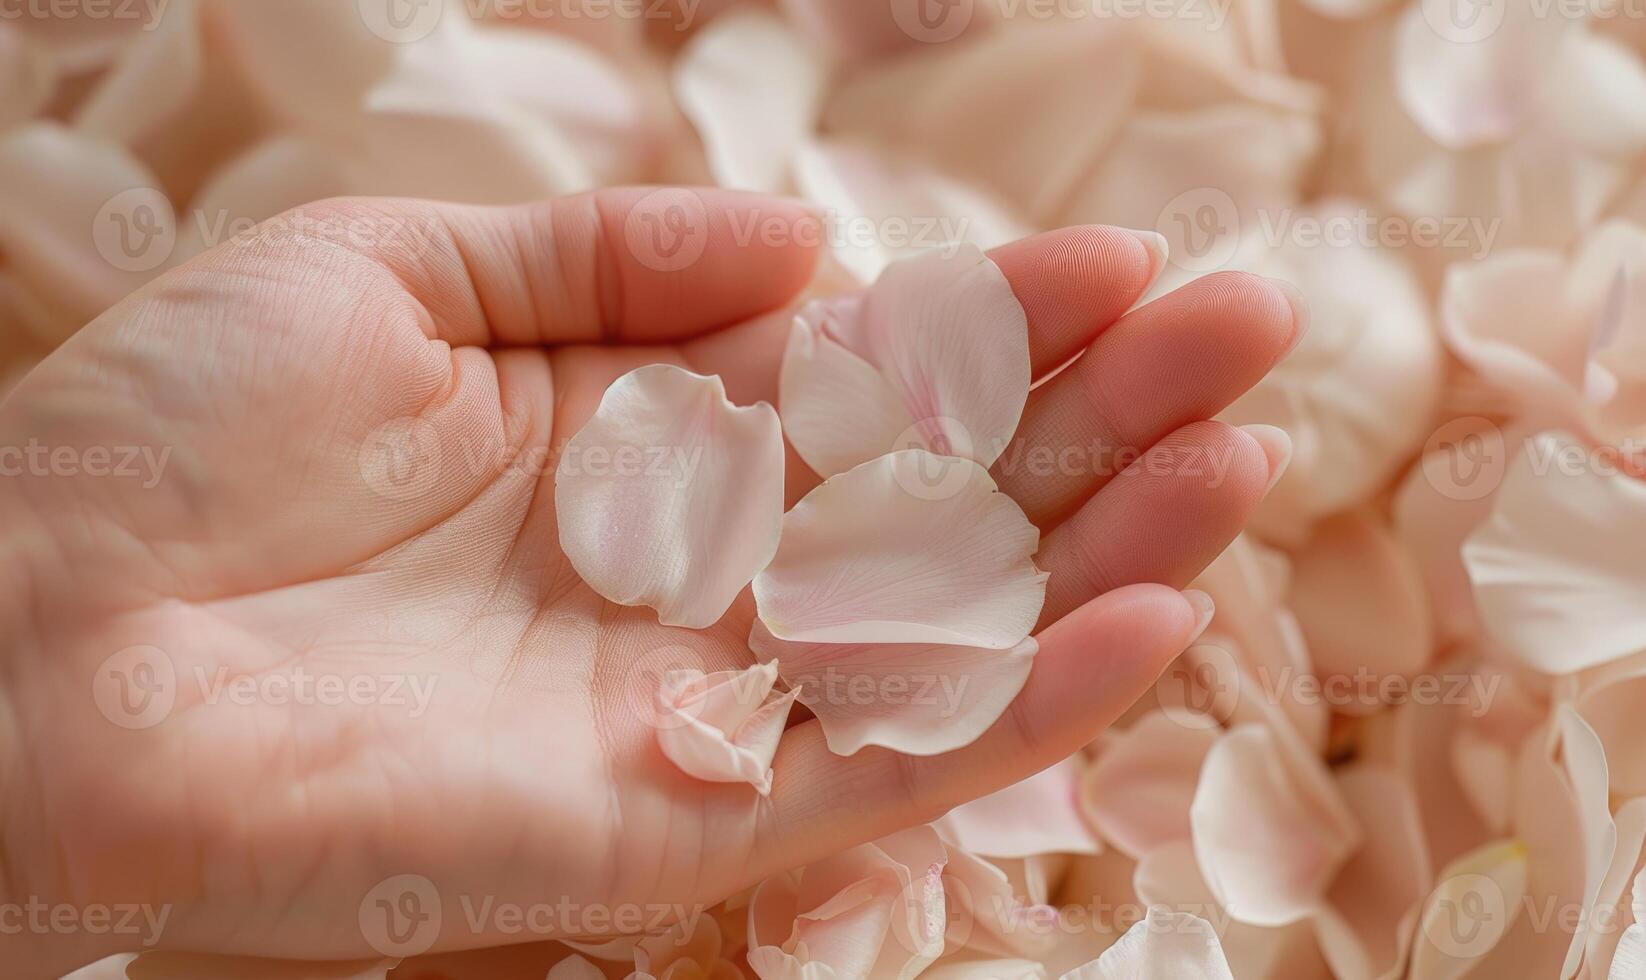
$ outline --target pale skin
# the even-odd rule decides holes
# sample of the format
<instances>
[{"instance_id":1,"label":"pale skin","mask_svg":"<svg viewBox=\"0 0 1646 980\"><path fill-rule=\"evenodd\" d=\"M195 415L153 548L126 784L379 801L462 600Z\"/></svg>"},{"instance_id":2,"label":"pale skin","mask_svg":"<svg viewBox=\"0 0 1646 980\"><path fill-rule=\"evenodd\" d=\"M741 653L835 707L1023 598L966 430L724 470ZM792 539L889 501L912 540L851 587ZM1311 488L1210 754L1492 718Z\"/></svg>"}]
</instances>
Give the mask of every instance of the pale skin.
<instances>
[{"instance_id":1,"label":"pale skin","mask_svg":"<svg viewBox=\"0 0 1646 980\"><path fill-rule=\"evenodd\" d=\"M658 199L624 189L501 210L383 200L311 205L317 215L376 228L412 222L421 244L323 241L270 231L206 254L118 304L50 356L0 403L0 446L71 447L1 481L0 792L4 901L167 908L162 948L339 959L378 955L360 920L361 901L386 877L419 874L436 886L445 913L435 950L562 937L565 922L523 937L466 913L484 904L554 902L572 908L711 904L769 875L939 815L951 806L1017 781L1076 750L1120 715L1193 638L1210 610L1180 590L1236 535L1287 458L1284 438L1205 421L1262 377L1295 343L1303 321L1283 288L1250 275L1216 275L1128 313L1152 278L1154 258L1136 235L1089 226L1039 235L993 252L1028 313L1037 376L1087 353L1031 395L1016 449L1043 447L1065 462L1048 470L1009 450L995 475L1044 533L1037 563L1052 574L1033 674L1012 709L973 745L920 760L876 749L836 758L811 720L784 734L771 795L684 777L661 754L646 719L658 664L719 670L750 665L748 595L710 631L661 628L649 609L612 606L584 587L558 549L553 500L554 451L589 418L607 384L630 369L659 360L722 376L735 402L777 401L776 371L793 305L812 281L821 254L813 218L792 202L704 190L704 254L685 269L661 270L634 249L623 229ZM153 938L80 931L0 935L0 958L46 977ZM409 431L427 471L386 471L376 455ZM1084 464L1093 441L1142 453L1122 475ZM752 242L734 232L753 214L787 223L797 234ZM817 481L790 453L790 502ZM133 475L112 473L131 446L150 454ZM169 688L131 658L170 668ZM170 707L141 698L169 689Z\"/></svg>"}]
</instances>

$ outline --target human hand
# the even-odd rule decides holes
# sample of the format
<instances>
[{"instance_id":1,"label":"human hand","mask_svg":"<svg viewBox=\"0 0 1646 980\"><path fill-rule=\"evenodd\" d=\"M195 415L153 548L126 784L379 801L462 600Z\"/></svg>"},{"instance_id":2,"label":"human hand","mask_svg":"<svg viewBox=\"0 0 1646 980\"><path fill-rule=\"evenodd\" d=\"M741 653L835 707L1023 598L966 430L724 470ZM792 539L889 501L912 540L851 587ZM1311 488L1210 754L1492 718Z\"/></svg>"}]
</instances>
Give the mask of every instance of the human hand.
<instances>
[{"instance_id":1,"label":"human hand","mask_svg":"<svg viewBox=\"0 0 1646 980\"><path fill-rule=\"evenodd\" d=\"M1039 235L992 253L1027 311L1035 376L1086 355L1036 390L994 475L1044 532L1036 564L1051 573L1033 672L1013 707L969 748L925 759L872 749L833 757L812 720L784 734L771 795L687 778L662 756L647 720L660 667L745 668L754 607L747 594L709 631L662 628L650 609L611 606L583 585L560 552L553 508L555 452L588 418L613 379L653 361L720 375L734 402L775 401L789 307L813 276L821 234L799 204L727 192L624 189L499 210L381 199L321 203L205 255L119 303L38 366L0 405L0 445L33 451L0 486L4 695L0 697L0 799L4 799L4 898L168 909L162 947L277 956L291 949L344 960L386 951L361 908L405 889L445 910L425 944L444 950L523 940L472 912L491 906L697 908L780 871L918 822L1027 776L1076 750L1140 697L1211 612L1178 591L1236 535L1286 459L1284 437L1207 422L1290 350L1302 326L1284 289L1250 275L1214 275L1128 314L1160 261L1136 235L1090 226ZM4 937L28 972L60 971L133 944L108 937L58 946L38 936ZM702 253L683 267L647 243L679 194L696 194L703 224L686 230ZM817 481L790 452L789 503ZM1144 453L1120 476L1101 465L1129 447ZM578 934L575 916L524 938ZM313 227L395 232L327 239ZM787 235L747 235L774 222Z\"/></svg>"}]
</instances>

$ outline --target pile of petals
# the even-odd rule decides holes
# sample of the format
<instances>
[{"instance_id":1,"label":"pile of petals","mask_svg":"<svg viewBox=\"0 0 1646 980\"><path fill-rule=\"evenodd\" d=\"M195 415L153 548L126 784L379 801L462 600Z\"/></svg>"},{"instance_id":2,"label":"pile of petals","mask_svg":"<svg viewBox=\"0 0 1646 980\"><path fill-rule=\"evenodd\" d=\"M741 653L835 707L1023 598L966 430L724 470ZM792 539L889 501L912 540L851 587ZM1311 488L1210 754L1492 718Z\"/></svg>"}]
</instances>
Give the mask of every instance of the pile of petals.
<instances>
[{"instance_id":1,"label":"pile of petals","mask_svg":"<svg viewBox=\"0 0 1646 980\"><path fill-rule=\"evenodd\" d=\"M752 782L763 794L789 705L797 698L817 716L832 750L845 755L871 744L928 756L968 745L998 718L1026 681L1037 646L1029 635L1041 613L1047 578L1032 562L1040 536L1017 503L998 490L988 471L1016 430L1030 387L1027 317L999 268L973 246L959 245L899 260L863 295L814 301L797 314L782 362L779 415L769 405L733 406L719 380L660 363L634 370L610 385L592 419L568 441L556 473L556 509L562 549L583 580L612 603L653 606L664 625L700 629L715 625L750 584L758 614L748 641L759 662L744 672L665 676L658 720L664 754L699 779ZM828 674L859 682L917 675L946 683L956 698L891 701L831 696ZM824 482L783 513L785 437ZM625 456L676 460L675 465L619 469L585 464ZM772 692L779 679L790 687L787 695Z\"/></svg>"},{"instance_id":2,"label":"pile of petals","mask_svg":"<svg viewBox=\"0 0 1646 980\"><path fill-rule=\"evenodd\" d=\"M1646 22L1632 5L1507 0L1470 7L1418 0L1228 0L1155 4L990 0L928 5L963 17L911 19L912 2L723 0L648 5L658 16L527 16L583 5L450 3L425 35L389 37L338 0L171 0L156 24L113 18L0 19L0 387L125 293L250 224L321 196L364 192L507 203L616 183L715 184L805 197L827 216L833 294L874 283L862 303L826 299L800 312L784 359L780 408L729 405L717 380L654 366L615 383L578 442L609 447L628 437L689 448L690 481L614 483L564 467L557 479L566 551L600 593L691 629L712 621L752 583L755 669L662 678L658 743L691 776L768 788L773 743L797 700L819 718L835 753L876 745L929 754L967 743L1001 712L1028 673L1041 594L1033 530L984 472L1020 413L1027 375L970 381L979 360L1018 369L1020 333L999 329L969 361L920 332L952 311L908 307L912 297L962 296L979 324L1018 317L980 252L933 247L954 240L983 250L1042 229L1092 222L1160 231L1171 257L1152 295L1230 269L1292 281L1310 302L1311 332L1275 371L1220 418L1286 428L1296 452L1252 524L1194 583L1217 603L1209 630L1116 726L1060 766L939 820L773 878L661 936L475 952L471 975L861 977L1611 978L1646 977L1646 285ZM954 717L836 704L813 684L821 660L872 675L890 648L976 679ZM293 976L275 964L145 955L152 976ZM784 439L827 481L783 513ZM148 221L136 254L93 234L110 208ZM721 542L712 573L674 515L688 512ZM327 976L417 976L415 961L341 966ZM987 616L950 615L966 591L988 599ZM646 542L600 536L610 514Z\"/></svg>"}]
</instances>

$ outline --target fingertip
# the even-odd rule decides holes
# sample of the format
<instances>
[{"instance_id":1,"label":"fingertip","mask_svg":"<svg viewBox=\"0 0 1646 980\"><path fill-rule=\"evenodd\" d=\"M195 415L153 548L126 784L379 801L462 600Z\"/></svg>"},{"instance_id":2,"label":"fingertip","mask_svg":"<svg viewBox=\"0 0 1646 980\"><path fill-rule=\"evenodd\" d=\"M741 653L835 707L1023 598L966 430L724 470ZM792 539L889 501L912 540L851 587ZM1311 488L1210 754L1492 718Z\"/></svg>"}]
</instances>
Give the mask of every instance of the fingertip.
<instances>
[{"instance_id":1,"label":"fingertip","mask_svg":"<svg viewBox=\"0 0 1646 980\"><path fill-rule=\"evenodd\" d=\"M1290 281L1274 277L1268 277L1267 282L1284 297L1287 303L1291 316L1292 324L1292 333L1282 358L1291 353L1307 334L1311 321L1311 311L1306 298L1299 287Z\"/></svg>"},{"instance_id":2,"label":"fingertip","mask_svg":"<svg viewBox=\"0 0 1646 980\"><path fill-rule=\"evenodd\" d=\"M1102 330L1120 318L1149 288L1165 262L1165 242L1157 234L1101 225L1081 225L1036 234L993 250L990 255L1008 279L1029 320L1032 363L1037 375L1058 367L1090 343Z\"/></svg>"},{"instance_id":3,"label":"fingertip","mask_svg":"<svg viewBox=\"0 0 1646 980\"><path fill-rule=\"evenodd\" d=\"M1054 656L1061 650L1072 650L1085 659L1099 661L1091 665L1112 678L1114 670L1130 662L1133 674L1151 679L1195 639L1203 611L1188 594L1159 583L1139 583L1115 588L1090 600L1047 627L1039 636L1043 656L1049 648ZM1088 656L1094 648L1105 651L1100 659ZM1209 605L1211 597L1198 593Z\"/></svg>"},{"instance_id":4,"label":"fingertip","mask_svg":"<svg viewBox=\"0 0 1646 980\"><path fill-rule=\"evenodd\" d=\"M611 286L618 290L617 317L627 336L641 341L675 339L708 329L737 323L789 303L811 280L827 241L822 220L814 208L796 199L719 188L639 187L601 190L594 195L612 264Z\"/></svg>"},{"instance_id":5,"label":"fingertip","mask_svg":"<svg viewBox=\"0 0 1646 980\"><path fill-rule=\"evenodd\" d=\"M1287 470L1294 453L1294 444L1292 438L1284 429L1271 425L1254 423L1240 426L1239 429L1255 440L1263 451L1268 463L1268 478L1264 490L1265 497L1273 489Z\"/></svg>"}]
</instances>

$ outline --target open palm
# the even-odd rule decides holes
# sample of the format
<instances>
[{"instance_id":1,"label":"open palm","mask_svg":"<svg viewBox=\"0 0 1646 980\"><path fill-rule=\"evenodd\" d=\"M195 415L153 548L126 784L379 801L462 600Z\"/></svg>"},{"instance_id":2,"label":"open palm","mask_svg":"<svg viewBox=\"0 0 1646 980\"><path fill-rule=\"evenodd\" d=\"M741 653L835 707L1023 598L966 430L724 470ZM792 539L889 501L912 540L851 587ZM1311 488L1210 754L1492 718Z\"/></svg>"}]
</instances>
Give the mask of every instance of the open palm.
<instances>
[{"instance_id":1,"label":"open palm","mask_svg":"<svg viewBox=\"0 0 1646 980\"><path fill-rule=\"evenodd\" d=\"M3 696L5 887L16 894L168 907L163 947L342 958L608 933L717 901L762 877L932 817L1065 757L1123 711L1191 638L1207 612L1178 592L1238 531L1284 461L1284 439L1206 422L1282 358L1303 327L1286 290L1252 276L1216 275L1129 313L1159 261L1135 234L1096 226L1047 233L993 252L1028 313L1036 376L1086 354L1033 392L1017 440L996 465L996 478L1044 532L1037 565L1052 572L1034 672L1011 711L968 749L920 760L876 749L832 757L812 720L785 733L772 794L688 779L663 758L647 720L661 670L748 666L749 596L706 632L660 627L650 609L611 606L583 585L559 550L553 503L554 452L590 417L608 383L641 364L667 362L722 376L734 402L772 401L791 306L819 262L815 219L791 202L731 193L632 189L501 210L367 199L317 204L169 274L107 312L44 362L0 406L0 444L36 449L0 490L5 556ZM21 950L45 971L134 945L118 935L92 948ZM791 452L790 502L817 481ZM658 230L684 237L689 255L654 250ZM540 910L522 926L501 913L512 906Z\"/></svg>"}]
</instances>

